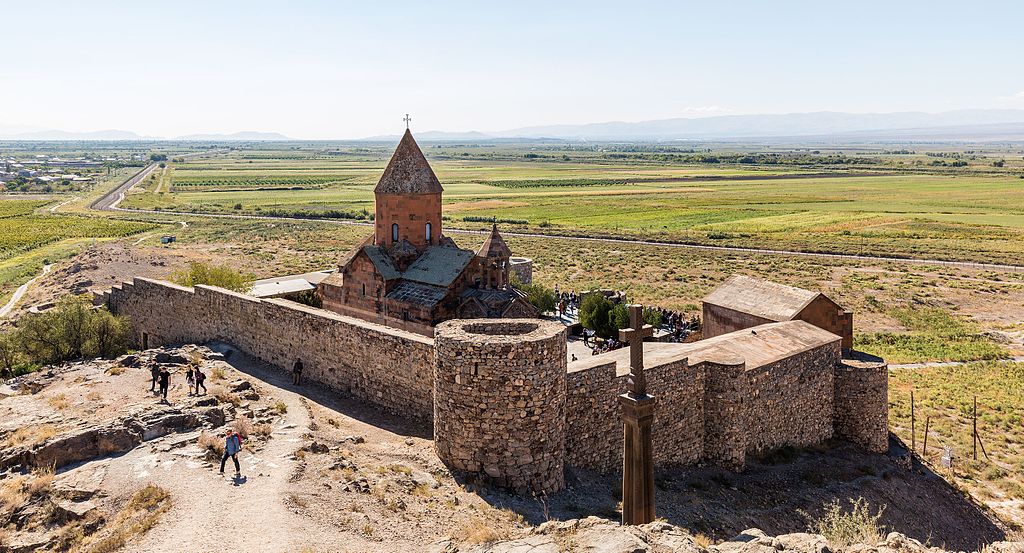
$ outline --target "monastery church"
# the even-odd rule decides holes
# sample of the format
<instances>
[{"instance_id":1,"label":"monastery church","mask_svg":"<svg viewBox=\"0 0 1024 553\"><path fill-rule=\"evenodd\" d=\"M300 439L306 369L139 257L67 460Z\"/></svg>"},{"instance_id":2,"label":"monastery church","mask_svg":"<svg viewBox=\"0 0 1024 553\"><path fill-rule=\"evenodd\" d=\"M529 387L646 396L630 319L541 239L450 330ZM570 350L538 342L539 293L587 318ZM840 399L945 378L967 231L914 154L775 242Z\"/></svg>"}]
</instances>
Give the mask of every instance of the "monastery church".
<instances>
[{"instance_id":1,"label":"monastery church","mask_svg":"<svg viewBox=\"0 0 1024 553\"><path fill-rule=\"evenodd\" d=\"M511 283L509 275L511 252L495 225L479 251L463 249L442 232L442 187L411 133L407 129L375 189L375 232L341 259L338 270L318 285L324 309L429 336L433 336L433 327L444 321L455 318L534 318L539 313Z\"/></svg>"}]
</instances>

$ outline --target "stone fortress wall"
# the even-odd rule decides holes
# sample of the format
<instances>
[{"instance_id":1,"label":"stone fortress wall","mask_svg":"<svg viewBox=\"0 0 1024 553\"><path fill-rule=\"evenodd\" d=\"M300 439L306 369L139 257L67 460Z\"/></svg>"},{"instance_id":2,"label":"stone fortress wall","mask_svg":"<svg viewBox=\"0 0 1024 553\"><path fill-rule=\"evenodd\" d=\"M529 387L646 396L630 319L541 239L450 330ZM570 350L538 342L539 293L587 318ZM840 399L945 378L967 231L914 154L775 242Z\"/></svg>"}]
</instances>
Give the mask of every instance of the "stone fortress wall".
<instances>
[{"instance_id":1,"label":"stone fortress wall","mask_svg":"<svg viewBox=\"0 0 1024 553\"><path fill-rule=\"evenodd\" d=\"M124 283L97 297L95 301L107 303L113 313L128 317L134 330L137 345L152 347L169 344L221 341L288 371L298 357L302 360L304 377L372 403L388 411L418 422L429 423L433 413L433 372L434 340L422 336L280 299L260 299L219 288L200 285L190 288L152 279L136 278L130 283Z\"/></svg>"},{"instance_id":2,"label":"stone fortress wall","mask_svg":"<svg viewBox=\"0 0 1024 553\"><path fill-rule=\"evenodd\" d=\"M436 449L442 461L454 469L479 474L492 483L524 494L556 491L564 487L566 366L566 329L558 322L526 319L490 320L448 320L436 328L436 376L434 380L434 434Z\"/></svg>"},{"instance_id":3,"label":"stone fortress wall","mask_svg":"<svg viewBox=\"0 0 1024 553\"><path fill-rule=\"evenodd\" d=\"M622 450L622 428L616 396L626 391L627 370L601 356L567 365L564 332L557 323L534 320L453 320L438 326L435 339L283 300L260 299L208 286L185 287L139 277L98 296L96 301L129 318L140 346L220 340L287 370L301 357L306 377L414 421L433 424L439 457L455 469L476 473L486 480L519 491L550 491L562 488L562 464L606 472L620 470ZM650 392L657 398L654 432L654 461L659 469L705 462L741 470L747 455L780 447L815 445L837 434L875 452L888 449L886 385L888 372L885 363L841 360L839 338L798 320L758 327L762 336L787 329L818 332L815 346L749 365L742 356L704 353L651 358L647 371Z\"/></svg>"}]
</instances>

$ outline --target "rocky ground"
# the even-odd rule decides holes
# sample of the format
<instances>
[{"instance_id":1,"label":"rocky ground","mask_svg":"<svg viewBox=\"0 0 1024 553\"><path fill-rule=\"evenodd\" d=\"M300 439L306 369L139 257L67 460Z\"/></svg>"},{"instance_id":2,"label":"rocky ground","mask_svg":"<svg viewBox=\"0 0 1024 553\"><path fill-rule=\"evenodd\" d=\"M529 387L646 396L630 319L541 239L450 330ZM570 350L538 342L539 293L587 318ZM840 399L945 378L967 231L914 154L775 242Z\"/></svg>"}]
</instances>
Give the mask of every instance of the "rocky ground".
<instances>
[{"instance_id":1,"label":"rocky ground","mask_svg":"<svg viewBox=\"0 0 1024 553\"><path fill-rule=\"evenodd\" d=\"M517 498L496 490L478 489L454 477L434 455L429 425L394 418L335 392L306 383L297 388L278 370L220 344L145 351L119 360L74 363L21 377L0 388L0 551L338 551L361 552L428 551L451 553L579 551L632 552L691 551L926 551L917 541L964 550L1008 538L998 523L935 475L911 466L897 442L889 456L869 456L843 445L820 451L785 452L752 464L743 475L698 466L657 476L660 521L638 529L618 526L616 478L570 470L568 490L549 497ZM874 507L885 506L881 523L900 532L854 548L828 542L824 537L799 534L829 501L863 497ZM220 476L217 452L227 426L247 434L240 478ZM175 371L167 403L150 394L150 368L163 365ZM182 373L186 363L199 363L208 376L209 394L190 396ZM759 527L780 536L772 539L749 527ZM1022 550L1000 545L990 551Z\"/></svg>"}]
</instances>

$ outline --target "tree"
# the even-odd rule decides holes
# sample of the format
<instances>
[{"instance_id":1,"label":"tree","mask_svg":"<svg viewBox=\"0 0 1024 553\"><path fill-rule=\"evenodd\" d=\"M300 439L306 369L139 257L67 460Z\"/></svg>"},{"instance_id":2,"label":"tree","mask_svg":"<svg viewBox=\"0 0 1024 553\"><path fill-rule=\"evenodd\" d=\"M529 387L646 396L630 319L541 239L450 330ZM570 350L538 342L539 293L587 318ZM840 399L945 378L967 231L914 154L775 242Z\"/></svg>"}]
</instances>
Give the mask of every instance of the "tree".
<instances>
[{"instance_id":1,"label":"tree","mask_svg":"<svg viewBox=\"0 0 1024 553\"><path fill-rule=\"evenodd\" d=\"M624 304L619 303L614 305L611 310L609 319L613 326L610 330L612 335L617 334L616 330L631 327L628 309Z\"/></svg>"},{"instance_id":2,"label":"tree","mask_svg":"<svg viewBox=\"0 0 1024 553\"><path fill-rule=\"evenodd\" d=\"M122 354L127 350L127 346L129 334L129 326L126 319L115 316L105 309L103 309L94 313L91 321L88 346L88 351L99 357L106 358L112 358Z\"/></svg>"},{"instance_id":3,"label":"tree","mask_svg":"<svg viewBox=\"0 0 1024 553\"><path fill-rule=\"evenodd\" d=\"M592 293L585 296L581 303L579 311L580 322L584 327L594 331L599 335L607 337L611 335L611 321L610 317L613 306L611 302L600 293Z\"/></svg>"},{"instance_id":4,"label":"tree","mask_svg":"<svg viewBox=\"0 0 1024 553\"><path fill-rule=\"evenodd\" d=\"M66 298L51 310L42 313L27 315L21 319L14 334L5 338L16 348L20 349L24 358L36 364L50 364L72 359L96 356L110 358L124 353L127 349L129 326L124 318L116 317L104 308L94 309L85 296ZM3 347L0 343L0 368L5 364ZM17 355L11 363L18 365L23 360Z\"/></svg>"},{"instance_id":5,"label":"tree","mask_svg":"<svg viewBox=\"0 0 1024 553\"><path fill-rule=\"evenodd\" d=\"M14 375L15 369L18 366L20 358L18 345L12 334L0 334L0 375L4 378L8 378Z\"/></svg>"},{"instance_id":6,"label":"tree","mask_svg":"<svg viewBox=\"0 0 1024 553\"><path fill-rule=\"evenodd\" d=\"M523 284L519 283L514 286L526 294L526 300L541 312L544 313L555 311L558 302L558 298L554 291L538 284Z\"/></svg>"},{"instance_id":7,"label":"tree","mask_svg":"<svg viewBox=\"0 0 1024 553\"><path fill-rule=\"evenodd\" d=\"M206 285L215 286L238 292L245 293L251 289L253 278L249 275L227 266L216 266L198 262L192 262L187 270L176 271L171 277L172 282L185 286Z\"/></svg>"}]
</instances>

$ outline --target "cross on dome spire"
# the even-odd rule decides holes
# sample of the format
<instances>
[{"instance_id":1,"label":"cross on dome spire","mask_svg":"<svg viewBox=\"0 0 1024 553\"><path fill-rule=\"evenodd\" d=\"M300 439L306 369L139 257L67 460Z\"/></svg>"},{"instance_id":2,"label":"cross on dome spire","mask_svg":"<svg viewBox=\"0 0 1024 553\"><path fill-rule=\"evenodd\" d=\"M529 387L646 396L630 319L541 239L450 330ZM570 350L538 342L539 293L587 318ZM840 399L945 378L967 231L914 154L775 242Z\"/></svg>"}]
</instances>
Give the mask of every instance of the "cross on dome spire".
<instances>
[{"instance_id":1,"label":"cross on dome spire","mask_svg":"<svg viewBox=\"0 0 1024 553\"><path fill-rule=\"evenodd\" d=\"M406 124L407 130L409 129L409 124L411 120L411 118L407 112L404 117L403 120Z\"/></svg>"}]
</instances>

